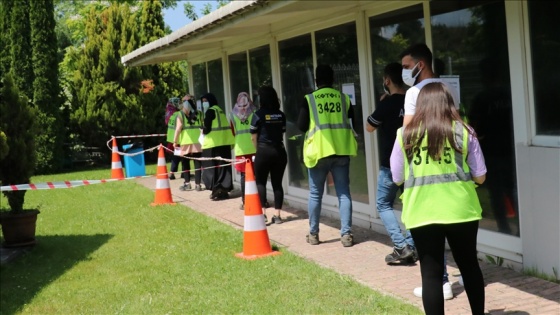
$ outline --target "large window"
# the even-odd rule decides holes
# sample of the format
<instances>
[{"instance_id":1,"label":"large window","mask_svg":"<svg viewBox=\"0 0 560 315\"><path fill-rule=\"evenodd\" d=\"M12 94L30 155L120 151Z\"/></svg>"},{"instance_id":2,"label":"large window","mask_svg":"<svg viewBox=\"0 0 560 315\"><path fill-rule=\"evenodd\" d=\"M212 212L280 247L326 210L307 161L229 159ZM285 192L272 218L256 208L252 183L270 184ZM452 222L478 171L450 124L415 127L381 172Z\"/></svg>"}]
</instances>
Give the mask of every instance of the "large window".
<instances>
[{"instance_id":1,"label":"large window","mask_svg":"<svg viewBox=\"0 0 560 315\"><path fill-rule=\"evenodd\" d=\"M194 91L194 95L197 101L208 91L207 86L206 63L197 64L192 66L192 73L193 77L192 79Z\"/></svg>"},{"instance_id":2,"label":"large window","mask_svg":"<svg viewBox=\"0 0 560 315\"><path fill-rule=\"evenodd\" d=\"M225 100L223 80L223 76L222 59L217 59L207 62L208 76L208 82L209 84L208 91L212 93L216 96L219 106L225 111Z\"/></svg>"},{"instance_id":3,"label":"large window","mask_svg":"<svg viewBox=\"0 0 560 315\"><path fill-rule=\"evenodd\" d=\"M510 85L509 62L504 1L430 1L434 63L436 70L444 79L452 81L459 87L461 112L463 116L476 131L485 158L488 171L486 183L476 189L483 209L483 219L480 224L481 228L512 235L519 235L519 217L517 211L517 194L512 109Z\"/></svg>"},{"instance_id":4,"label":"large window","mask_svg":"<svg viewBox=\"0 0 560 315\"><path fill-rule=\"evenodd\" d=\"M547 2L537 1L528 1L530 34L532 78L534 101L536 135L560 136L560 64L556 61L560 47L560 33L557 28L556 14L560 9L560 2L556 1Z\"/></svg>"},{"instance_id":5,"label":"large window","mask_svg":"<svg viewBox=\"0 0 560 315\"><path fill-rule=\"evenodd\" d=\"M422 5L420 4L402 9L379 15L373 16L369 20L373 66L374 90L375 100L378 100L384 92L382 83L383 71L386 65L393 62L401 63L399 56L406 48L415 43L425 43L425 37L423 11Z\"/></svg>"},{"instance_id":6,"label":"large window","mask_svg":"<svg viewBox=\"0 0 560 315\"><path fill-rule=\"evenodd\" d=\"M236 103L237 95L241 92L245 92L249 93L249 76L247 60L247 56L246 52L242 52L237 54L231 55L228 57L229 65L229 75L230 79L231 93L230 98L232 102L232 106Z\"/></svg>"},{"instance_id":7,"label":"large window","mask_svg":"<svg viewBox=\"0 0 560 315\"><path fill-rule=\"evenodd\" d=\"M257 96L259 86L268 85L272 86L271 62L270 57L270 49L268 45L250 50L249 53L250 66L251 84L254 105L259 106L259 99Z\"/></svg>"},{"instance_id":8,"label":"large window","mask_svg":"<svg viewBox=\"0 0 560 315\"><path fill-rule=\"evenodd\" d=\"M369 203L367 180L367 175L362 171L366 169L366 156L365 152L362 108L361 91L357 46L356 26L354 22L344 24L315 32L317 64L328 64L333 68L335 76L334 85L333 87L347 94L351 97L355 121L354 129L358 136L358 152L357 157L351 159L350 170L350 188L352 192L352 200L364 203ZM334 183L330 177L327 186L327 194L336 196L336 192L334 188Z\"/></svg>"},{"instance_id":9,"label":"large window","mask_svg":"<svg viewBox=\"0 0 560 315\"><path fill-rule=\"evenodd\" d=\"M282 101L283 109L287 119L287 133L286 131L288 160L289 182L291 186L308 189L308 177L307 170L303 162L303 147L304 133L299 130L297 126L297 120L300 105L303 101L305 95L313 91L315 87L313 71L312 49L311 36L308 34L279 42L279 48L281 72L282 92Z\"/></svg>"}]
</instances>

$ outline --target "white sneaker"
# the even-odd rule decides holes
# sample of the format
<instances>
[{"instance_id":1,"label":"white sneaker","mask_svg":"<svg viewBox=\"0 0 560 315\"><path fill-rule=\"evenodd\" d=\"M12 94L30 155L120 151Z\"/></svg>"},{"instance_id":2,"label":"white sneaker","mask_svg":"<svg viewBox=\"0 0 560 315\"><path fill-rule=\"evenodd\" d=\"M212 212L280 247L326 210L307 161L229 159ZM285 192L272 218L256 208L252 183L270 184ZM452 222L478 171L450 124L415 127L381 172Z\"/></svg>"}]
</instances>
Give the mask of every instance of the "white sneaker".
<instances>
[{"instance_id":1,"label":"white sneaker","mask_svg":"<svg viewBox=\"0 0 560 315\"><path fill-rule=\"evenodd\" d=\"M445 300L449 300L453 298L453 294L451 284L450 282L445 282L447 283L443 284L443 296ZM421 298L422 296L422 287L418 287L413 290L413 294L417 297Z\"/></svg>"},{"instance_id":2,"label":"white sneaker","mask_svg":"<svg viewBox=\"0 0 560 315\"><path fill-rule=\"evenodd\" d=\"M460 275L458 281L461 286L464 286L462 275L461 277Z\"/></svg>"}]
</instances>

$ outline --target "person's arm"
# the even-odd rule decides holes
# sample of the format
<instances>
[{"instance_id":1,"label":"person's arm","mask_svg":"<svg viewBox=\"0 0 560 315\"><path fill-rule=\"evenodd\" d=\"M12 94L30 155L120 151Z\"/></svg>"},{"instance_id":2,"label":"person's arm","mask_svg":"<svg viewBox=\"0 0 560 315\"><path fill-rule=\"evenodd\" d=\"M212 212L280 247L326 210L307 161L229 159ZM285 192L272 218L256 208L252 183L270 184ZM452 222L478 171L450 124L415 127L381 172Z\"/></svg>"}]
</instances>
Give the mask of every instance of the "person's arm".
<instances>
[{"instance_id":1,"label":"person's arm","mask_svg":"<svg viewBox=\"0 0 560 315\"><path fill-rule=\"evenodd\" d=\"M257 145L258 133L255 133L251 134L251 139L253 144L256 149L257 147Z\"/></svg>"},{"instance_id":2,"label":"person's arm","mask_svg":"<svg viewBox=\"0 0 560 315\"><path fill-rule=\"evenodd\" d=\"M399 142L398 137L395 141L391 155L390 160L390 167L391 169L393 182L399 185L404 182L404 155ZM400 128L397 132L401 132Z\"/></svg>"},{"instance_id":3,"label":"person's arm","mask_svg":"<svg viewBox=\"0 0 560 315\"><path fill-rule=\"evenodd\" d=\"M385 119L389 115L388 111L390 104L385 101L380 101L378 105L376 110L369 116L367 117L366 122L366 131L370 132L370 133L374 131L382 124Z\"/></svg>"},{"instance_id":4,"label":"person's arm","mask_svg":"<svg viewBox=\"0 0 560 315\"><path fill-rule=\"evenodd\" d=\"M467 163L469 166L472 178L475 183L479 184L483 184L486 178L487 169L486 168L484 156L477 138L471 134L469 134L468 146Z\"/></svg>"},{"instance_id":5,"label":"person's arm","mask_svg":"<svg viewBox=\"0 0 560 315\"><path fill-rule=\"evenodd\" d=\"M173 145L174 147L178 147L180 146L179 142L180 134L182 130L183 124L182 116L181 113L179 113L176 118L176 127L174 135Z\"/></svg>"},{"instance_id":6,"label":"person's arm","mask_svg":"<svg viewBox=\"0 0 560 315\"><path fill-rule=\"evenodd\" d=\"M413 115L409 115L405 114L404 116L403 123L403 127L407 126L410 122L412 119Z\"/></svg>"},{"instance_id":7,"label":"person's arm","mask_svg":"<svg viewBox=\"0 0 560 315\"><path fill-rule=\"evenodd\" d=\"M298 128L303 132L307 132L309 128L310 118L309 107L306 99L304 98L303 97L303 101L300 105L299 113L297 123Z\"/></svg>"},{"instance_id":8,"label":"person's arm","mask_svg":"<svg viewBox=\"0 0 560 315\"><path fill-rule=\"evenodd\" d=\"M216 114L214 110L210 110L210 109L206 111L204 119L204 124L202 130L203 134L205 135L209 134L212 130L212 121L216 118Z\"/></svg>"}]
</instances>

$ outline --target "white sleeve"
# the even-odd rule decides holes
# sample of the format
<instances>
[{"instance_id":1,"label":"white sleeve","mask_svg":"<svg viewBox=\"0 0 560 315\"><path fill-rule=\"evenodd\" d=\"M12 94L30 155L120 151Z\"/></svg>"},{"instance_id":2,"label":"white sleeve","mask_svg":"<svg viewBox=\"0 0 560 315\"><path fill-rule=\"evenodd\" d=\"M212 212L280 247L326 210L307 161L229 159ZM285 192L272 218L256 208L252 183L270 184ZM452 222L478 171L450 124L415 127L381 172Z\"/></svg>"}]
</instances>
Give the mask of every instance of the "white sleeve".
<instances>
[{"instance_id":1,"label":"white sleeve","mask_svg":"<svg viewBox=\"0 0 560 315\"><path fill-rule=\"evenodd\" d=\"M407 91L405 95L404 107L405 111L405 115L415 115L416 103L418 93L414 93L415 88L411 86Z\"/></svg>"}]
</instances>

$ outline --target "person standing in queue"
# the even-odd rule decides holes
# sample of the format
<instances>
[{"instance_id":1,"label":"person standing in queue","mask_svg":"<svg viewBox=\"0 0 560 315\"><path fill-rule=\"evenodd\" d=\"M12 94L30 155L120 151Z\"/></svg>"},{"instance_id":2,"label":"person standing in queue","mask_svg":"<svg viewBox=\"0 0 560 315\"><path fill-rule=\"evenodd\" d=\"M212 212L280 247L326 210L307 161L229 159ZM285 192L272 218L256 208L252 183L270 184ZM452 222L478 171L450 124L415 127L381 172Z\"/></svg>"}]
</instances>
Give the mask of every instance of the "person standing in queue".
<instances>
[{"instance_id":1,"label":"person standing in queue","mask_svg":"<svg viewBox=\"0 0 560 315\"><path fill-rule=\"evenodd\" d=\"M333 88L334 78L334 70L328 65L318 65L316 69L315 78L318 89L310 94L306 95L300 108L300 113L298 119L298 126L300 130L306 133L303 147L304 162L309 174L309 199L308 206L310 230L306 241L311 245L319 245L319 223L325 184L329 171L332 175L336 192L338 198L341 224L341 242L344 247L351 247L354 243L352 232L352 200L350 192L350 156L357 156L357 144L352 127L354 123L354 112L349 96Z\"/></svg>"},{"instance_id":2,"label":"person standing in queue","mask_svg":"<svg viewBox=\"0 0 560 315\"><path fill-rule=\"evenodd\" d=\"M277 93L273 87L269 86L261 86L258 91L260 103L260 109L255 112L251 121L250 131L252 140L256 150L254 165L255 179L266 221L266 185L269 174L270 176L274 197L274 206L275 212L270 222L274 224L282 224L281 212L284 195L282 184L283 177L287 164L287 155L283 140L286 129L286 116L280 109L280 102Z\"/></svg>"},{"instance_id":3,"label":"person standing in queue","mask_svg":"<svg viewBox=\"0 0 560 315\"><path fill-rule=\"evenodd\" d=\"M375 110L366 120L366 130L371 133L379 129L379 134L380 166L378 174L376 199L377 211L393 243L393 251L385 257L385 263L390 264L400 262L411 262L415 261L414 248L414 243L409 231L402 231L393 207L394 201L400 188L393 182L390 167L390 156L396 136L396 132L402 125L404 114L404 100L406 91L401 75L402 65L395 62L389 64L384 68L383 79L383 86L385 93L379 102Z\"/></svg>"},{"instance_id":4,"label":"person standing in queue","mask_svg":"<svg viewBox=\"0 0 560 315\"><path fill-rule=\"evenodd\" d=\"M166 105L165 122L167 126L167 138L166 136L167 143L167 147L172 153L174 150L174 134L175 134L177 118L183 105L179 103L179 98L175 97L171 97L168 101ZM178 171L179 162L180 162L181 157L174 154L172 154L171 159L171 163L169 179L173 180L176 178L174 173Z\"/></svg>"},{"instance_id":5,"label":"person standing in queue","mask_svg":"<svg viewBox=\"0 0 560 315\"><path fill-rule=\"evenodd\" d=\"M256 150L255 146L252 141L250 131L250 124L254 113L256 109L247 92L242 92L238 94L237 100L232 110L231 119L231 125L233 129L235 138L234 152L236 161L235 168L240 174L241 193L242 203L239 209L244 210L245 184L245 159L252 159L255 154Z\"/></svg>"},{"instance_id":6,"label":"person standing in queue","mask_svg":"<svg viewBox=\"0 0 560 315\"><path fill-rule=\"evenodd\" d=\"M444 297L441 276L444 271L445 244L446 239L461 273L472 314L484 314L485 297L483 276L477 258L477 233L482 211L474 183L481 184L485 181L486 167L480 145L472 128L463 122L457 109L450 89L440 82L427 83L418 93L416 112L407 126L398 130L390 161L393 180L396 184L404 183L402 221L411 232L419 256L422 281L422 299L426 314L444 314Z\"/></svg>"},{"instance_id":7,"label":"person standing in queue","mask_svg":"<svg viewBox=\"0 0 560 315\"><path fill-rule=\"evenodd\" d=\"M202 108L208 108L204 114L204 121L202 131L203 136L202 153L202 158L216 158L202 160L203 173L202 171L202 180L206 189L212 191L210 198L214 200L221 200L229 198L229 192L233 189L232 172L229 162L221 159L231 160L231 152L232 146L235 142L231 127L224 112L218 105L216 97L211 92L201 96Z\"/></svg>"},{"instance_id":8,"label":"person standing in queue","mask_svg":"<svg viewBox=\"0 0 560 315\"><path fill-rule=\"evenodd\" d=\"M187 94L183 99L183 103L176 121L176 128L173 141L174 148L179 150L178 156L183 158L181 161L183 173L184 183L179 189L183 191L193 190L190 183L190 175L191 157L193 159L195 170L195 191L202 191L201 182L201 163L200 158L202 153L202 149L198 139L200 135L200 129L202 125L200 113L196 111L196 107L191 96Z\"/></svg>"}]
</instances>

